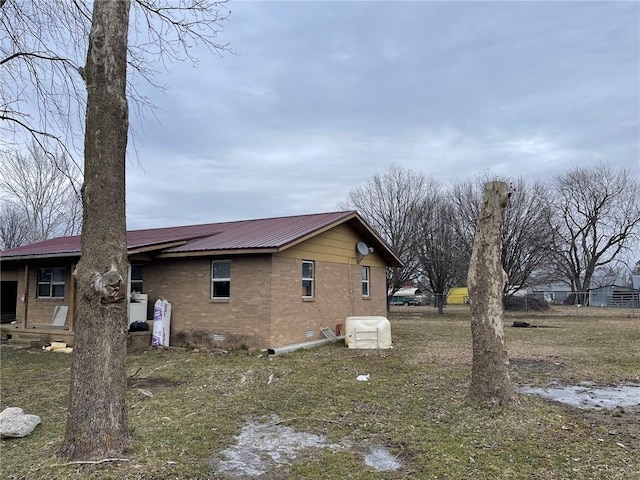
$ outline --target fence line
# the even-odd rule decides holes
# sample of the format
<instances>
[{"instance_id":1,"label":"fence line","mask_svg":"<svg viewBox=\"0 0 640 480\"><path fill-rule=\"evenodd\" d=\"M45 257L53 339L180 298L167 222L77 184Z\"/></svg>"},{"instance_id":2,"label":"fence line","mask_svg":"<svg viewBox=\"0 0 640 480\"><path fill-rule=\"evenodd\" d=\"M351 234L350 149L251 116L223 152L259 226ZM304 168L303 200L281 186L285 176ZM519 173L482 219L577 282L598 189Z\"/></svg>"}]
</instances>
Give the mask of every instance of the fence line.
<instances>
[{"instance_id":1,"label":"fence line","mask_svg":"<svg viewBox=\"0 0 640 480\"><path fill-rule=\"evenodd\" d=\"M524 311L539 310L532 300L543 301L550 305L562 305L573 306L577 308L585 306L598 307L629 308L634 309L640 309L640 292L634 291L573 291L540 290L526 293L516 293L510 297L524 301ZM415 302L408 302L403 305L427 305L437 307L442 303L443 306L469 304L468 295L457 299L455 303L450 301L445 294L440 293L436 294L428 294L415 297ZM392 305L401 305L402 303L392 303Z\"/></svg>"}]
</instances>

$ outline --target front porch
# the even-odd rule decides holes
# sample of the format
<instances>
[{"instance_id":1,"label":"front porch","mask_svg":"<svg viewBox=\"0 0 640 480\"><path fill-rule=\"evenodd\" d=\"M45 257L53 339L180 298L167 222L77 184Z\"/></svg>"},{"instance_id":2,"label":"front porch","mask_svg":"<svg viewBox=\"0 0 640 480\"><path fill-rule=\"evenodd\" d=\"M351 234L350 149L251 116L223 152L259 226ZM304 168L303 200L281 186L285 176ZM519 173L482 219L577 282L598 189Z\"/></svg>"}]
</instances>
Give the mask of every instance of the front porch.
<instances>
[{"instance_id":1,"label":"front porch","mask_svg":"<svg viewBox=\"0 0 640 480\"><path fill-rule=\"evenodd\" d=\"M67 328L53 327L53 326L26 328L18 324L2 324L0 327L0 339L3 343L16 344L38 348L56 342L63 342L70 346L74 346L74 332ZM128 332L127 341L127 348L132 349L144 348L151 345L152 326L152 322L148 321L150 329L146 331Z\"/></svg>"}]
</instances>

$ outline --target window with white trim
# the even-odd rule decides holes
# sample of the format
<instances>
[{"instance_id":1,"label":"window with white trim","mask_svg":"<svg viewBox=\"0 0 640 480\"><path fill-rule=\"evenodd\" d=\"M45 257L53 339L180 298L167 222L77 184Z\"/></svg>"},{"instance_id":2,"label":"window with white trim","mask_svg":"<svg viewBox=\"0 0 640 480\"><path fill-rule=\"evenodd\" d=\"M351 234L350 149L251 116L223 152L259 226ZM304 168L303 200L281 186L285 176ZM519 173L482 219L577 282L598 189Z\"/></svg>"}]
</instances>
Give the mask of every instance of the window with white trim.
<instances>
[{"instance_id":1,"label":"window with white trim","mask_svg":"<svg viewBox=\"0 0 640 480\"><path fill-rule=\"evenodd\" d=\"M65 268L61 267L54 267L50 268L39 268L38 277L37 298L64 298L65 292Z\"/></svg>"},{"instance_id":2,"label":"window with white trim","mask_svg":"<svg viewBox=\"0 0 640 480\"><path fill-rule=\"evenodd\" d=\"M302 260L302 294L303 298L313 298L315 294L314 289L314 261Z\"/></svg>"},{"instance_id":3,"label":"window with white trim","mask_svg":"<svg viewBox=\"0 0 640 480\"><path fill-rule=\"evenodd\" d=\"M370 267L366 266L362 266L362 296L365 297L369 297L370 295Z\"/></svg>"},{"instance_id":4,"label":"window with white trim","mask_svg":"<svg viewBox=\"0 0 640 480\"><path fill-rule=\"evenodd\" d=\"M143 293L143 264L131 264L131 273L130 292L134 292Z\"/></svg>"},{"instance_id":5,"label":"window with white trim","mask_svg":"<svg viewBox=\"0 0 640 480\"><path fill-rule=\"evenodd\" d=\"M214 260L212 263L212 275L211 298L230 298L230 268L231 260Z\"/></svg>"}]
</instances>

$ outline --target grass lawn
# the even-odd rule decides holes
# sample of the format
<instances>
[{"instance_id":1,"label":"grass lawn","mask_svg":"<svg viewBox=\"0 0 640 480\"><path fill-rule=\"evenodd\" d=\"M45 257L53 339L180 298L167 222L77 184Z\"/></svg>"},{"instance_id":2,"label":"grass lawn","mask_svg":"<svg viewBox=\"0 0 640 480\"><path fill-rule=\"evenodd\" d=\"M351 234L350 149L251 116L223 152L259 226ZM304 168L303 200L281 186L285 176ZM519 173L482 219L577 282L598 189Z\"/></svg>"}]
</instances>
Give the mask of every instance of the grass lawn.
<instances>
[{"instance_id":1,"label":"grass lawn","mask_svg":"<svg viewBox=\"0 0 640 480\"><path fill-rule=\"evenodd\" d=\"M129 386L128 397L130 426L135 441L125 460L95 464L70 464L56 455L64 434L71 355L1 346L1 407L18 406L43 420L28 438L2 440L0 447L0 479L202 479L211 478L328 479L640 479L640 412L637 407L611 411L579 410L530 395L521 395L521 407L509 409L484 409L466 401L470 374L471 342L468 308L451 306L440 317L429 307L404 307L390 314L394 349L381 351L349 350L341 343L271 357L255 352L240 351L229 354L202 350L172 349L133 351L128 357ZM557 307L549 313L508 314L504 320L513 381L518 386L574 385L587 381L603 386L640 382L640 312L620 309ZM260 453L264 470L253 472L224 469L244 428L261 424L258 442L268 442L276 432L301 444L303 439L321 439L325 445L303 449L287 457ZM364 462L368 451L382 446L402 465L397 470L379 471ZM513 319L553 328L510 328ZM369 382L357 382L357 374L370 373Z\"/></svg>"}]
</instances>

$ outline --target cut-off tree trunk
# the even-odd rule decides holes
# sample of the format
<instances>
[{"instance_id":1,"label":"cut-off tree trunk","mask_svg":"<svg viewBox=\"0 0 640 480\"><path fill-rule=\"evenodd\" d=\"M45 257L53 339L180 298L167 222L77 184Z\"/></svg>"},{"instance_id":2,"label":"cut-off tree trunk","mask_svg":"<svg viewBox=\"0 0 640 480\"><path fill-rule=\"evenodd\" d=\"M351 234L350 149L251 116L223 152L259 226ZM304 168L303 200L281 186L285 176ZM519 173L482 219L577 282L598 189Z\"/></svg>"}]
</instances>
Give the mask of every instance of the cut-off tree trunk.
<instances>
[{"instance_id":1,"label":"cut-off tree trunk","mask_svg":"<svg viewBox=\"0 0 640 480\"><path fill-rule=\"evenodd\" d=\"M485 184L483 202L477 224L468 277L468 283L471 313L471 323L473 347L473 360L469 398L474 401L490 405L512 405L518 403L518 399L511 383L508 371L509 363L504 335L503 322L503 289L507 281L501 262L501 234L505 210L510 194L508 184L495 181Z\"/></svg>"},{"instance_id":2,"label":"cut-off tree trunk","mask_svg":"<svg viewBox=\"0 0 640 480\"><path fill-rule=\"evenodd\" d=\"M130 0L95 0L86 66L84 72L88 92L85 141L85 181L83 189L83 225L81 239L81 258L74 273L77 278L77 304L74 328L74 351L68 415L62 454L70 459L81 460L118 456L128 448L131 442L126 405L126 354L127 316L126 295L127 261L125 203L125 161L128 127L128 108L125 90L127 44Z\"/></svg>"}]
</instances>

